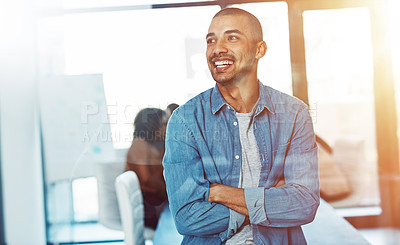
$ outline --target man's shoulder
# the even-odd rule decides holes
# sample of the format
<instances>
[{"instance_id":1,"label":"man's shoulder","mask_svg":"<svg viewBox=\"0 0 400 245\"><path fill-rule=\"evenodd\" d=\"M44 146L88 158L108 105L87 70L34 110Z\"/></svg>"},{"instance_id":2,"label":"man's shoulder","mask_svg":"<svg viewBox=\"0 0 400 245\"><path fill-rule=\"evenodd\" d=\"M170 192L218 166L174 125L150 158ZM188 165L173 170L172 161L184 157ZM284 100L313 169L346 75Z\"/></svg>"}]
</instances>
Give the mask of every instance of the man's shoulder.
<instances>
[{"instance_id":1,"label":"man's shoulder","mask_svg":"<svg viewBox=\"0 0 400 245\"><path fill-rule=\"evenodd\" d=\"M212 90L213 89L209 89L205 91L192 98L188 101L176 109L171 116L168 122L168 126L167 131L173 132L178 132L181 134L192 132L199 128L195 125L202 124L205 120L204 114L211 113L210 102L210 98Z\"/></svg>"},{"instance_id":2,"label":"man's shoulder","mask_svg":"<svg viewBox=\"0 0 400 245\"><path fill-rule=\"evenodd\" d=\"M180 106L175 110L173 114L182 118L186 118L187 119L191 117L193 117L198 113L204 113L204 110L210 109L210 99L213 88L211 88L207 90L202 92L189 100L187 102Z\"/></svg>"}]
</instances>

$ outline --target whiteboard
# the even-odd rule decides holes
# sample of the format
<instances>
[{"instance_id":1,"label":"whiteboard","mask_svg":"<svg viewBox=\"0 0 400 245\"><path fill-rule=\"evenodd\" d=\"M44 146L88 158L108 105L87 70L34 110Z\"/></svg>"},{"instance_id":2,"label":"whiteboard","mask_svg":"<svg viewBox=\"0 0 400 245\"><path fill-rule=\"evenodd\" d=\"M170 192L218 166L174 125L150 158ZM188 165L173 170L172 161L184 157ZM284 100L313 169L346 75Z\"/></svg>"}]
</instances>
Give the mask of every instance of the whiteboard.
<instances>
[{"instance_id":1,"label":"whiteboard","mask_svg":"<svg viewBox=\"0 0 400 245\"><path fill-rule=\"evenodd\" d=\"M45 166L45 176L48 183L60 180L65 180L83 177L94 176L94 163L115 161L115 155L112 142L112 137L107 112L107 107L102 79L102 75L98 74L91 74L89 75L59 76L40 79L39 84L39 95Z\"/></svg>"}]
</instances>

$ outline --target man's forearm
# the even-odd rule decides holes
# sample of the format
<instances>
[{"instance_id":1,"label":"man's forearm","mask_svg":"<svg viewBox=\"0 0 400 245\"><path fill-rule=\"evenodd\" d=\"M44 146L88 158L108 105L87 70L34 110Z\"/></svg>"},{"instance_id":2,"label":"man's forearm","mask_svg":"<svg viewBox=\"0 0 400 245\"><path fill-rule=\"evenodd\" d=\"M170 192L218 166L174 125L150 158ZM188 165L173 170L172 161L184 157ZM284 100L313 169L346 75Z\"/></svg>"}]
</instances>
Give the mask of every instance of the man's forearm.
<instances>
[{"instance_id":1,"label":"man's forearm","mask_svg":"<svg viewBox=\"0 0 400 245\"><path fill-rule=\"evenodd\" d=\"M233 204L225 203L227 204L221 203L219 203L231 209L236 211L237 212L245 215L248 216L249 214L247 207L238 206Z\"/></svg>"},{"instance_id":2,"label":"man's forearm","mask_svg":"<svg viewBox=\"0 0 400 245\"><path fill-rule=\"evenodd\" d=\"M214 183L210 185L209 197L208 201L218 203L223 205L238 212L247 216L249 215L245 200L244 189L238 188L233 187L225 185Z\"/></svg>"}]
</instances>

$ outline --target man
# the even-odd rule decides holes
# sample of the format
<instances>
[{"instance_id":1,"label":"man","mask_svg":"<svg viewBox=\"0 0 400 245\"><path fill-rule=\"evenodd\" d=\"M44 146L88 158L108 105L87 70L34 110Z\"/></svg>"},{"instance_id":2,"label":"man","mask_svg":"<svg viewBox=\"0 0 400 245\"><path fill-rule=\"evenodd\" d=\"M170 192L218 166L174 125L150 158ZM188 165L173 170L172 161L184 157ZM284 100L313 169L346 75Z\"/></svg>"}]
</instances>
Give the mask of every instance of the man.
<instances>
[{"instance_id":1,"label":"man","mask_svg":"<svg viewBox=\"0 0 400 245\"><path fill-rule=\"evenodd\" d=\"M206 38L208 66L216 83L215 87L200 94L176 110L168 122L166 141L166 151L163 162L164 166L164 173L171 210L179 233L184 235L183 244L307 244L300 226L313 221L319 202L319 190L316 143L311 119L306 105L299 100L263 85L257 78L257 68L259 59L265 55L267 47L262 38L262 30L258 19L244 10L230 8L219 11L213 18Z\"/></svg>"}]
</instances>

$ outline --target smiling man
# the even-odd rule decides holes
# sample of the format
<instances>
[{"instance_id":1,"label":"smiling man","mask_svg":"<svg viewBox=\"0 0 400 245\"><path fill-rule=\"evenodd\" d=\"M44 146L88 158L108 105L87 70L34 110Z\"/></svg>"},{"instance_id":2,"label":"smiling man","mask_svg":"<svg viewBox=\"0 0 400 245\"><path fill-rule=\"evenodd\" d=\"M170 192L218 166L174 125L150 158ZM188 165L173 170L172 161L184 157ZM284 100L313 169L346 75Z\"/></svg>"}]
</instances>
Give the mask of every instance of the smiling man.
<instances>
[{"instance_id":1,"label":"smiling man","mask_svg":"<svg viewBox=\"0 0 400 245\"><path fill-rule=\"evenodd\" d=\"M166 150L163 162L164 173L171 210L179 233L184 235L183 244L307 244L300 226L313 220L319 204L319 192L317 150L312 122L306 105L297 99L262 84L257 77L258 60L265 55L267 48L263 38L261 25L256 17L242 9L226 8L215 14L206 37L207 47L206 54L209 68L216 86L198 95L177 109L169 120L166 139Z\"/></svg>"}]
</instances>

